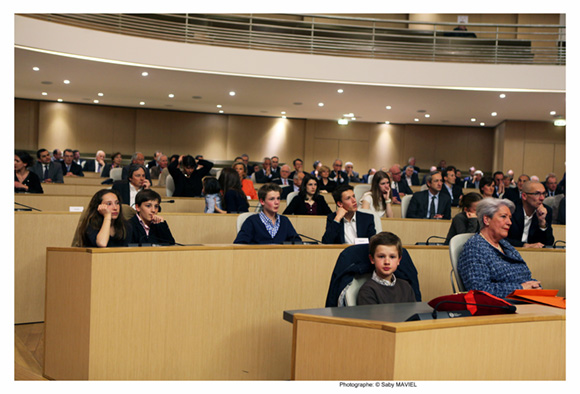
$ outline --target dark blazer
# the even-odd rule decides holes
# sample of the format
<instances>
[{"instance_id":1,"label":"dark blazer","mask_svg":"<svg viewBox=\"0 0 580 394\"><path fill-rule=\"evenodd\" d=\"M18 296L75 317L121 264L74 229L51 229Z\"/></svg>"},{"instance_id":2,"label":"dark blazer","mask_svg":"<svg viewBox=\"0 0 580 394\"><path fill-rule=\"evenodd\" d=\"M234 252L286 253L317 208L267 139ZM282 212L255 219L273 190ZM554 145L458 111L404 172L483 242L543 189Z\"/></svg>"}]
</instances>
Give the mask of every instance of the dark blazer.
<instances>
[{"instance_id":1,"label":"dark blazer","mask_svg":"<svg viewBox=\"0 0 580 394\"><path fill-rule=\"evenodd\" d=\"M28 186L28 190L20 189L15 189L15 193L43 193L43 191L40 180L37 175L33 172L29 170L28 175L22 183L24 185ZM16 174L14 176L14 180L17 181L19 180Z\"/></svg>"},{"instance_id":2,"label":"dark blazer","mask_svg":"<svg viewBox=\"0 0 580 394\"><path fill-rule=\"evenodd\" d=\"M273 180L272 179L272 183L279 184L277 185L282 185L282 179L279 177ZM294 186L293 179L289 177L287 180L288 180L288 186Z\"/></svg>"},{"instance_id":3,"label":"dark blazer","mask_svg":"<svg viewBox=\"0 0 580 394\"><path fill-rule=\"evenodd\" d=\"M118 181L114 182L111 188L118 191L120 193L121 197L121 202L122 204L131 205L130 202L130 189L129 182L125 180L124 181L122 180L123 181Z\"/></svg>"},{"instance_id":4,"label":"dark blazer","mask_svg":"<svg viewBox=\"0 0 580 394\"><path fill-rule=\"evenodd\" d=\"M235 190L228 190L223 198L222 204L226 203L225 204L226 209L227 213L233 213L248 212L249 205L246 197L241 195Z\"/></svg>"},{"instance_id":5,"label":"dark blazer","mask_svg":"<svg viewBox=\"0 0 580 394\"><path fill-rule=\"evenodd\" d=\"M450 239L459 234L468 233L479 233L479 223L477 218L468 218L465 212L461 212L453 217L452 222L445 241L443 245L449 245Z\"/></svg>"},{"instance_id":6,"label":"dark blazer","mask_svg":"<svg viewBox=\"0 0 580 394\"><path fill-rule=\"evenodd\" d=\"M300 195L297 195L286 208L283 213L285 215L293 214L296 215L307 215L308 213L307 205L303 198L300 197ZM316 215L328 215L332 213L332 212L326 201L324 197L318 194L314 199L317 205L317 211Z\"/></svg>"},{"instance_id":7,"label":"dark blazer","mask_svg":"<svg viewBox=\"0 0 580 394\"><path fill-rule=\"evenodd\" d=\"M330 180L330 178L329 177L328 182L325 186L323 183L322 179L318 180L318 190L321 191L325 190L326 191L329 193L332 193L339 185L334 181Z\"/></svg>"},{"instance_id":8,"label":"dark blazer","mask_svg":"<svg viewBox=\"0 0 580 394\"><path fill-rule=\"evenodd\" d=\"M511 201L515 204L517 205L521 200L519 190L516 186L516 188L507 188L504 193L502 197L503 199L507 199Z\"/></svg>"},{"instance_id":9,"label":"dark blazer","mask_svg":"<svg viewBox=\"0 0 580 394\"><path fill-rule=\"evenodd\" d=\"M332 179L338 178L335 181L337 183L337 187L343 185L348 185L349 183L349 178L346 172L342 171L339 171L340 176L341 177L337 178L337 174L336 175L335 171L331 171L328 179Z\"/></svg>"},{"instance_id":10,"label":"dark blazer","mask_svg":"<svg viewBox=\"0 0 580 394\"><path fill-rule=\"evenodd\" d=\"M544 205L547 210L546 220L547 230L540 230L537 215L533 215L528 234L528 239L527 243L535 243L540 242L547 246L552 246L554 243L554 239L552 225L552 211L551 207ZM521 240L524 228L524 211L522 202L519 202L516 206L514 213L512 215L512 224L509 230L506 240L515 247L523 247L524 244Z\"/></svg>"},{"instance_id":11,"label":"dark blazer","mask_svg":"<svg viewBox=\"0 0 580 394\"><path fill-rule=\"evenodd\" d=\"M59 163L52 162L49 164L48 173L48 178L52 180L52 182L59 183L63 183L63 178L62 167ZM44 178L43 173L43 168L42 163L38 162L33 166L28 169L35 173L39 178L42 183Z\"/></svg>"},{"instance_id":12,"label":"dark blazer","mask_svg":"<svg viewBox=\"0 0 580 394\"><path fill-rule=\"evenodd\" d=\"M415 218L422 219L427 218L428 207L430 203L430 194L428 190L424 190L416 193L412 197L408 207L406 217L409 218ZM451 219L451 200L448 194L439 193L439 201L436 213L443 215L443 219Z\"/></svg>"},{"instance_id":13,"label":"dark blazer","mask_svg":"<svg viewBox=\"0 0 580 394\"><path fill-rule=\"evenodd\" d=\"M101 173L101 177L108 178L110 178L110 172L112 168L112 166L110 163L106 163Z\"/></svg>"},{"instance_id":14,"label":"dark blazer","mask_svg":"<svg viewBox=\"0 0 580 394\"><path fill-rule=\"evenodd\" d=\"M296 242L301 243L302 241L296 232L289 219L282 215L277 215L280 219L280 228L273 239L257 213L248 217L243 224L233 243L236 244L282 244L285 242Z\"/></svg>"},{"instance_id":15,"label":"dark blazer","mask_svg":"<svg viewBox=\"0 0 580 394\"><path fill-rule=\"evenodd\" d=\"M84 177L84 175L82 167L74 162L71 163L70 171L72 174L77 176ZM67 168L65 163L61 161L63 176L67 174Z\"/></svg>"},{"instance_id":16,"label":"dark blazer","mask_svg":"<svg viewBox=\"0 0 580 394\"><path fill-rule=\"evenodd\" d=\"M83 170L87 172L95 172L96 167L96 163L95 159L91 159L86 161L83 166ZM106 167L106 164L105 165ZM104 167L103 168L104 170Z\"/></svg>"},{"instance_id":17,"label":"dark blazer","mask_svg":"<svg viewBox=\"0 0 580 394\"><path fill-rule=\"evenodd\" d=\"M409 194L413 194L413 192L412 190L407 183L406 180L401 179L401 181L397 182L398 190L397 188L399 195L400 193Z\"/></svg>"},{"instance_id":18,"label":"dark blazer","mask_svg":"<svg viewBox=\"0 0 580 394\"><path fill-rule=\"evenodd\" d=\"M261 184L270 183L273 179L275 177L275 173L271 172L272 173L268 176L266 175L263 169L262 167L260 170L255 172L255 176L256 182Z\"/></svg>"},{"instance_id":19,"label":"dark blazer","mask_svg":"<svg viewBox=\"0 0 580 394\"><path fill-rule=\"evenodd\" d=\"M418 186L420 185L420 181L417 172L413 172L412 176L411 177L411 182L413 186ZM407 178L406 173L403 173L402 177L402 181L408 184L407 182Z\"/></svg>"},{"instance_id":20,"label":"dark blazer","mask_svg":"<svg viewBox=\"0 0 580 394\"><path fill-rule=\"evenodd\" d=\"M451 204L452 207L458 207L460 198L463 194L462 189L462 187L456 184L452 187L453 198ZM448 191L446 186L443 184L441 192L443 194L445 194L451 198L451 196Z\"/></svg>"},{"instance_id":21,"label":"dark blazer","mask_svg":"<svg viewBox=\"0 0 580 394\"><path fill-rule=\"evenodd\" d=\"M177 159L168 165L168 170L174 181L175 189L173 195L176 197L198 197L202 196L202 178L208 174L213 166L213 163L203 159L197 161L198 165L202 165L202 167L194 171L189 178L178 168L179 164ZM146 174L150 173L146 168Z\"/></svg>"},{"instance_id":22,"label":"dark blazer","mask_svg":"<svg viewBox=\"0 0 580 394\"><path fill-rule=\"evenodd\" d=\"M128 178L128 174L130 165L126 165L128 166L124 166L122 170L122 180L127 180ZM145 167L145 177L150 181L148 182L152 183L149 169ZM177 186L176 184L176 188L177 190Z\"/></svg>"},{"instance_id":23,"label":"dark blazer","mask_svg":"<svg viewBox=\"0 0 580 394\"><path fill-rule=\"evenodd\" d=\"M326 229L322 239L322 244L345 244L344 225L344 218L338 224L335 220L336 214L335 212L327 215ZM357 212L356 217L357 237L362 238L369 238L376 234L374 219L374 216L370 214L362 212Z\"/></svg>"},{"instance_id":24,"label":"dark blazer","mask_svg":"<svg viewBox=\"0 0 580 394\"><path fill-rule=\"evenodd\" d=\"M168 225L165 221L158 224L151 224L148 236L145 231L136 214L128 222L128 224L132 229L129 243L140 244L165 244L174 245L175 241L172 235Z\"/></svg>"},{"instance_id":25,"label":"dark blazer","mask_svg":"<svg viewBox=\"0 0 580 394\"><path fill-rule=\"evenodd\" d=\"M329 288L327 295L325 307L337 307L339 297L344 288L350 283L355 276L374 272L374 267L369 259L369 244L364 245L353 245L348 247L341 252L332 273ZM395 273L396 278L406 280L414 290L416 302L421 302L422 298L420 290L417 270L407 250L403 248L403 254L398 268Z\"/></svg>"}]
</instances>

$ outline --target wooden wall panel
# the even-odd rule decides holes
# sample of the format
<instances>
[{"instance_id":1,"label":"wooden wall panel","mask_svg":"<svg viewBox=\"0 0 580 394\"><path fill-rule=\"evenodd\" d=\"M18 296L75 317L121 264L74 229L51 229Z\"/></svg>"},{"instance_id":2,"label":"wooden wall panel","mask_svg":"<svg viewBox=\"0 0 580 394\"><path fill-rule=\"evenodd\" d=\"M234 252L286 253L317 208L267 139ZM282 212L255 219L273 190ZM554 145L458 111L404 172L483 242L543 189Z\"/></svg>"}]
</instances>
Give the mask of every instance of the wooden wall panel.
<instances>
[{"instance_id":1,"label":"wooden wall panel","mask_svg":"<svg viewBox=\"0 0 580 394\"><path fill-rule=\"evenodd\" d=\"M38 102L29 100L15 100L14 107L15 114L14 119L15 130L14 133L14 144L18 149L31 150L38 150Z\"/></svg>"}]
</instances>

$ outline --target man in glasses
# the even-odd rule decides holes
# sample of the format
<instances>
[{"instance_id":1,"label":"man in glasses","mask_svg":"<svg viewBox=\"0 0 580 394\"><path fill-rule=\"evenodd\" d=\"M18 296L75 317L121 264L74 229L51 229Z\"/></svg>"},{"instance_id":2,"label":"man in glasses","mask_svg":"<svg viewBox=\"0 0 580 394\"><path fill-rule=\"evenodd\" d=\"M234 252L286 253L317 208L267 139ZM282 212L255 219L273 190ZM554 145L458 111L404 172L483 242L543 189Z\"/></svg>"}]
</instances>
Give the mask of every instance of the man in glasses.
<instances>
[{"instance_id":1,"label":"man in glasses","mask_svg":"<svg viewBox=\"0 0 580 394\"><path fill-rule=\"evenodd\" d=\"M516 203L516 208L512 215L512 222L507 239L514 247L524 247L541 248L545 246L552 246L554 242L553 230L551 225L552 221L552 209L543 204L545 197L545 189L541 182L530 180L523 184L521 196L521 202Z\"/></svg>"}]
</instances>

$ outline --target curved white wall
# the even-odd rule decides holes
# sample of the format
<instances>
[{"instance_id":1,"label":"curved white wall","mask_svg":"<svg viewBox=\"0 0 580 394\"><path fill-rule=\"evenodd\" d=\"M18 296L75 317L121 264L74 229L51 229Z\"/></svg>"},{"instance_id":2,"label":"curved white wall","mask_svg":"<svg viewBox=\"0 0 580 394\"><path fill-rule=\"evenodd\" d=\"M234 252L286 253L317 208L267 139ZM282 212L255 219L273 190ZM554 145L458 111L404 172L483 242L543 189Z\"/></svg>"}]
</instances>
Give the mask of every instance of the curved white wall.
<instances>
[{"instance_id":1,"label":"curved white wall","mask_svg":"<svg viewBox=\"0 0 580 394\"><path fill-rule=\"evenodd\" d=\"M565 91L565 66L493 65L400 61L344 58L327 56L294 54L207 46L132 37L67 26L19 16L15 16L15 46L56 52L62 54L83 56L100 60L124 62L155 67L210 73L241 75L245 76L347 83L368 85L414 86L441 88L508 90Z\"/></svg>"}]
</instances>

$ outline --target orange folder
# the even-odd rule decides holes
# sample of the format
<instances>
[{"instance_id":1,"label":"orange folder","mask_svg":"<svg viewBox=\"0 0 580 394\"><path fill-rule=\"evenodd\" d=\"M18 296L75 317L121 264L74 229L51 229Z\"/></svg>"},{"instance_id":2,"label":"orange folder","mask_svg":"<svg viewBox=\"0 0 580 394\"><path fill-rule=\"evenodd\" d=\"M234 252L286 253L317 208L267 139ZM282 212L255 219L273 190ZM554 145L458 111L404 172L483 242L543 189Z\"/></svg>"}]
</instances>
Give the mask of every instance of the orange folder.
<instances>
[{"instance_id":1,"label":"orange folder","mask_svg":"<svg viewBox=\"0 0 580 394\"><path fill-rule=\"evenodd\" d=\"M557 297L558 290L538 289L531 290L516 290L509 294L506 298L517 300L521 300L539 304L551 306L566 309L566 298L562 297Z\"/></svg>"}]
</instances>

